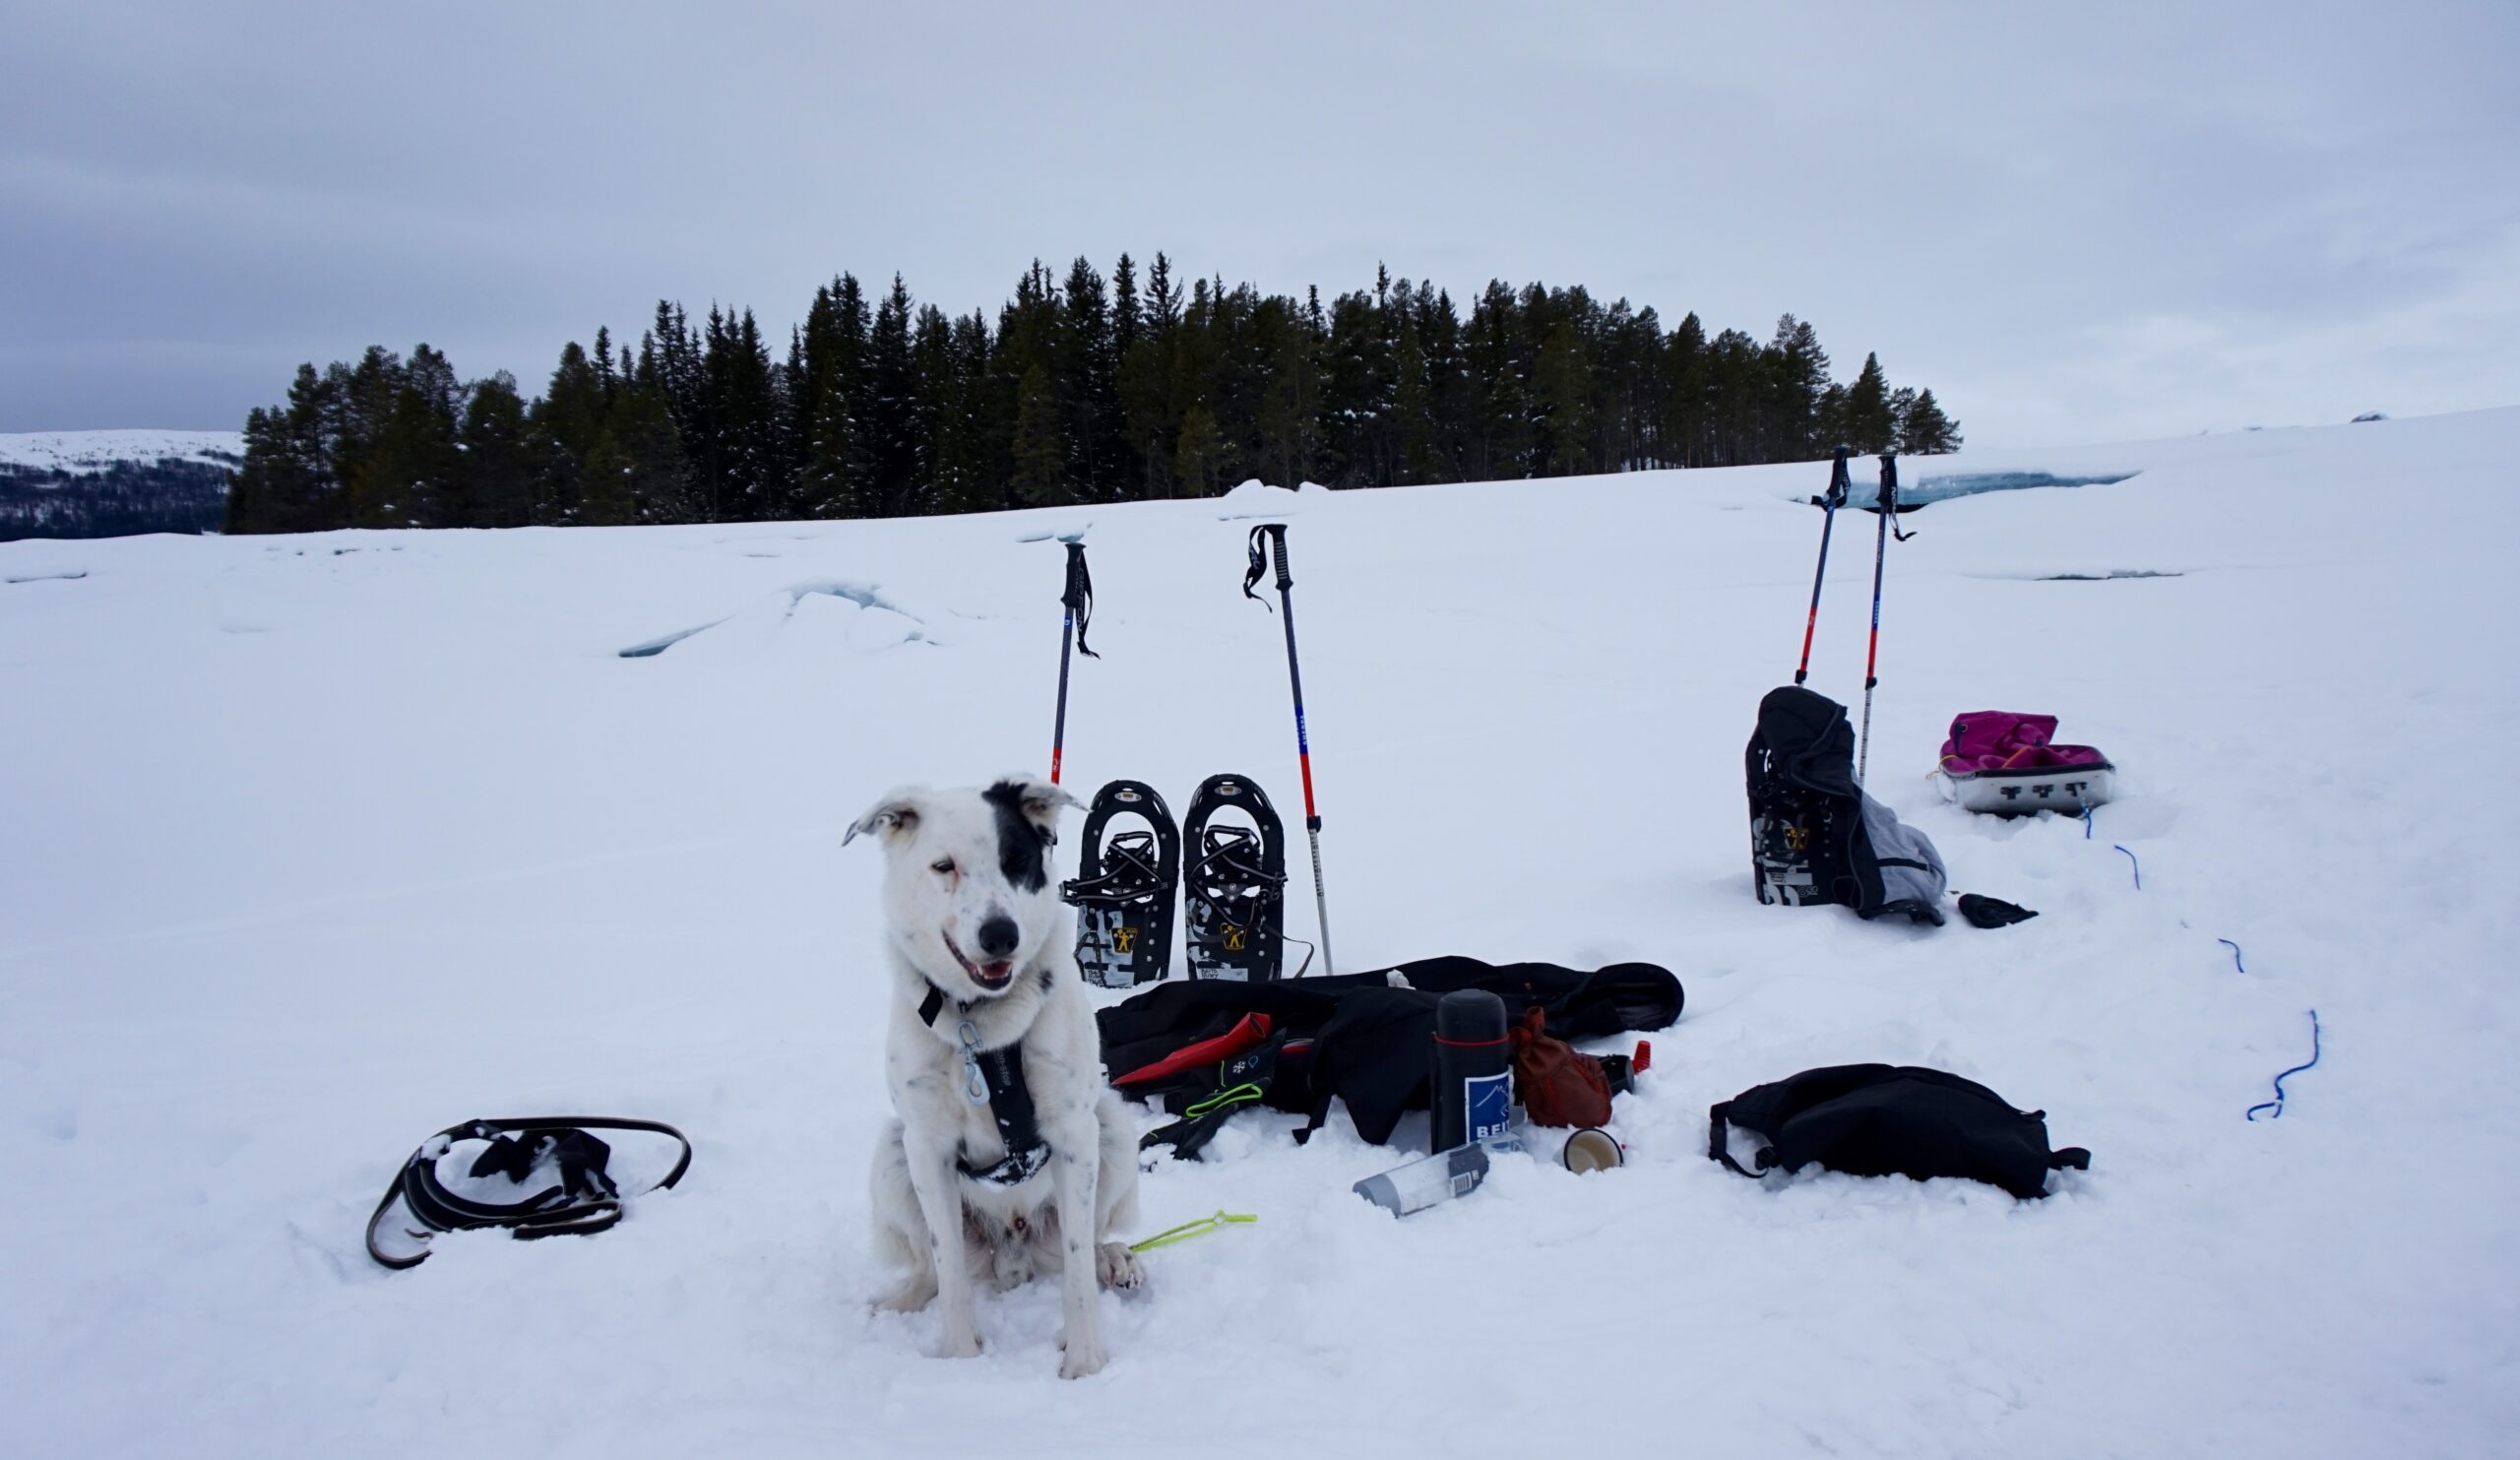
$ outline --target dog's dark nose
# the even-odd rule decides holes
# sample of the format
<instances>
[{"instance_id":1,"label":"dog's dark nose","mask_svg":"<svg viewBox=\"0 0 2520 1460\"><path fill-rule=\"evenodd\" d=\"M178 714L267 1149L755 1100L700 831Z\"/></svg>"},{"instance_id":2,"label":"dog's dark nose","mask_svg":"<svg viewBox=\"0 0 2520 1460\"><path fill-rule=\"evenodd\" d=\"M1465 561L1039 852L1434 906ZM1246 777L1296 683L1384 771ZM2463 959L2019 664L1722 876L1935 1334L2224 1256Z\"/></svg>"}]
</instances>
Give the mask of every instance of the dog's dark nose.
<instances>
[{"instance_id":1,"label":"dog's dark nose","mask_svg":"<svg viewBox=\"0 0 2520 1460\"><path fill-rule=\"evenodd\" d=\"M991 959L1003 959L1012 955L1020 943L1020 929L1012 919L1003 915L996 915L986 920L978 928L978 945L984 956Z\"/></svg>"}]
</instances>

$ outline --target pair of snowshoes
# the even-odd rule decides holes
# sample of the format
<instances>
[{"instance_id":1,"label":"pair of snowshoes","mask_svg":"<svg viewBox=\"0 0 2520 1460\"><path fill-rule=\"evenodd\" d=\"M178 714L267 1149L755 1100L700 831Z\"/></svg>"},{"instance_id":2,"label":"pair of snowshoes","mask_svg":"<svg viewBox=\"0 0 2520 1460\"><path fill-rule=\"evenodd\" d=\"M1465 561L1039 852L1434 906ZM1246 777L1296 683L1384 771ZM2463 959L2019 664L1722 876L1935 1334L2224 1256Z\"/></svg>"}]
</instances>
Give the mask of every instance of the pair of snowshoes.
<instances>
[{"instance_id":1,"label":"pair of snowshoes","mask_svg":"<svg viewBox=\"0 0 2520 1460\"><path fill-rule=\"evenodd\" d=\"M1286 848L1284 825L1263 791L1246 777L1217 774L1202 783L1193 795L1186 820L1177 829L1162 796L1142 781L1112 781L1096 794L1084 823L1078 876L1062 884L1062 898L1078 909L1076 958L1086 983L1123 989L1165 979L1169 972L1176 900L1186 917L1185 954L1190 978L1263 983L1281 977ZM1136 823L1117 830L1124 817Z\"/></svg>"}]
</instances>

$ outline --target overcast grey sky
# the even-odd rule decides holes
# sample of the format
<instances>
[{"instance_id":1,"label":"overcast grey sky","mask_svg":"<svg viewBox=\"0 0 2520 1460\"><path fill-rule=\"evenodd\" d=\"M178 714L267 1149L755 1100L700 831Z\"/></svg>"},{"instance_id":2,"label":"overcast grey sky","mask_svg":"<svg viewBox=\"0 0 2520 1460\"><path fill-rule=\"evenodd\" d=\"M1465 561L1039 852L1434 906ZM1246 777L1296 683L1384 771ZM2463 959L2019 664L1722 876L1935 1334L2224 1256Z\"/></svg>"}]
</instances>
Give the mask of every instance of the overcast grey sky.
<instances>
[{"instance_id":1,"label":"overcast grey sky","mask_svg":"<svg viewBox=\"0 0 2520 1460\"><path fill-rule=\"evenodd\" d=\"M1027 262L1168 253L1182 270L1286 291L1369 285L1377 262L1468 296L1492 277L1572 285L1766 337L1787 310L1812 320L1845 378L1873 349L1897 382L1931 385L1977 446L2034 446L2520 403L2520 2L2098 6L1246 4L1233 6L108 3L0 2L0 429L237 426L247 407L278 401L296 362L428 341L470 377L504 367L537 390L565 339L636 334L661 296L750 305L780 337L824 280L904 274L914 294L955 312L1001 303Z\"/></svg>"}]
</instances>

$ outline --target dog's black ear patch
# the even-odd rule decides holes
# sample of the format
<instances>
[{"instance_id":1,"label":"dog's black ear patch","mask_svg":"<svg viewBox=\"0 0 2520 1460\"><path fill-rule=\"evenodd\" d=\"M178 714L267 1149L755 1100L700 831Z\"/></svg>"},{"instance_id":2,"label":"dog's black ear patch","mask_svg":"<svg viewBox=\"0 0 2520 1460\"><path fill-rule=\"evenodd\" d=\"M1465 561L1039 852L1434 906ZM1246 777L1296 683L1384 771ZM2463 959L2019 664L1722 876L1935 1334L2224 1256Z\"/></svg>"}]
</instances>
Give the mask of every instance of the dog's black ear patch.
<instances>
[{"instance_id":1,"label":"dog's black ear patch","mask_svg":"<svg viewBox=\"0 0 2520 1460\"><path fill-rule=\"evenodd\" d=\"M1040 891L1046 883L1046 852L1051 833L1032 821L1024 812L1025 785L1004 780L986 789L981 795L995 810L1002 872L1013 885L1026 891Z\"/></svg>"}]
</instances>

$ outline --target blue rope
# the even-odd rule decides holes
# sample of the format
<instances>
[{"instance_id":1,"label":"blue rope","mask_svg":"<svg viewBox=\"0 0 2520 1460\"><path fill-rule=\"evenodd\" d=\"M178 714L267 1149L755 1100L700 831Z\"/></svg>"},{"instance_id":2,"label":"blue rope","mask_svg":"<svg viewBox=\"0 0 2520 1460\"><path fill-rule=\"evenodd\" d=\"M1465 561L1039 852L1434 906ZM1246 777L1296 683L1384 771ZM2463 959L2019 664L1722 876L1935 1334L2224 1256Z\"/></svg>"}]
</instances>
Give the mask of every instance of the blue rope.
<instances>
[{"instance_id":1,"label":"blue rope","mask_svg":"<svg viewBox=\"0 0 2520 1460\"><path fill-rule=\"evenodd\" d=\"M2133 853L2122 845L2113 844L2114 849L2127 856L2133 865L2134 886L2136 890L2140 891L2142 886L2140 871L2140 863Z\"/></svg>"},{"instance_id":2,"label":"blue rope","mask_svg":"<svg viewBox=\"0 0 2520 1460\"><path fill-rule=\"evenodd\" d=\"M2091 840L2093 835L2094 807L2087 803L2083 808L2081 816L2085 829L2085 840Z\"/></svg>"},{"instance_id":3,"label":"blue rope","mask_svg":"<svg viewBox=\"0 0 2520 1460\"><path fill-rule=\"evenodd\" d=\"M2321 1047L2319 1023L2315 1008L2308 1011L2312 1025L2313 1047L2311 1058L2306 1062L2292 1067L2276 1075L2273 1081L2275 1099L2249 1108L2245 1114L2246 1119L2253 1122L2259 1111L2271 1110L2273 1113L2268 1118L2281 1118L2286 1099L2283 1082L2288 1076L2307 1070L2317 1065L2320 1058Z\"/></svg>"},{"instance_id":4,"label":"blue rope","mask_svg":"<svg viewBox=\"0 0 2520 1460\"><path fill-rule=\"evenodd\" d=\"M2240 973L2246 973L2240 946L2233 940L2226 938L2218 938L2218 941L2231 948L2234 953L2236 968Z\"/></svg>"}]
</instances>

